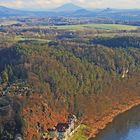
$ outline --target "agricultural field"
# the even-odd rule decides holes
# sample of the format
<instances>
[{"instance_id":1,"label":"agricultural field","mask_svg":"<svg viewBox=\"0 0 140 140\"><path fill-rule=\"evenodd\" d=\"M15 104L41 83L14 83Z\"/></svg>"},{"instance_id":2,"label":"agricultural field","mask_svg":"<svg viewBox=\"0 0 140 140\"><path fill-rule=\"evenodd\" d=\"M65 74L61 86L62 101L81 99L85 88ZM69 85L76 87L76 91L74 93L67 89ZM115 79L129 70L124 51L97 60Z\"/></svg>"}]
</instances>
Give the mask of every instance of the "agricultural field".
<instances>
[{"instance_id":1,"label":"agricultural field","mask_svg":"<svg viewBox=\"0 0 140 140\"><path fill-rule=\"evenodd\" d=\"M30 37L32 38L21 36L16 36L15 39L15 41L23 43L30 43L28 42L32 43L30 42L35 43L48 43L50 41L46 39L36 38L34 38Z\"/></svg>"},{"instance_id":2,"label":"agricultural field","mask_svg":"<svg viewBox=\"0 0 140 140\"><path fill-rule=\"evenodd\" d=\"M13 20L2 20L1 22L0 20L0 25L6 26L9 25L21 23L19 21Z\"/></svg>"},{"instance_id":3,"label":"agricultural field","mask_svg":"<svg viewBox=\"0 0 140 140\"><path fill-rule=\"evenodd\" d=\"M103 30L110 31L131 31L139 29L139 26L126 25L118 24L78 24L80 25L76 24L78 25L66 25L60 26L62 25L56 26L41 26L43 25L35 26L25 26L20 28L25 29L32 29L30 28L39 29L48 29L63 30L67 30L71 31L69 30L73 31L76 30L76 31L87 30L91 30L95 31L93 30L97 31L95 30L105 31Z\"/></svg>"},{"instance_id":4,"label":"agricultural field","mask_svg":"<svg viewBox=\"0 0 140 140\"><path fill-rule=\"evenodd\" d=\"M127 25L115 24L84 24L80 25L71 25L57 26L39 26L39 28L49 28L47 27L52 28L62 29L69 30L81 30L88 29L103 30L125 30L129 31L138 29L138 27L136 26Z\"/></svg>"}]
</instances>

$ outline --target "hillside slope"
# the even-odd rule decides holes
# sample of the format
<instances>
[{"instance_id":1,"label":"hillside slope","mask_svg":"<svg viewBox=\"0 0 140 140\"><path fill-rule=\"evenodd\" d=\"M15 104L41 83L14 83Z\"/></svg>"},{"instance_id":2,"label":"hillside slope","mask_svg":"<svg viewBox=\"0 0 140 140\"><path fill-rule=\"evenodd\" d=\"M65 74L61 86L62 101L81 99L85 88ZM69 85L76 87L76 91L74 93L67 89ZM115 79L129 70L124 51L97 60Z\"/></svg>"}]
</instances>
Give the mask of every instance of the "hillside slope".
<instances>
[{"instance_id":1,"label":"hillside slope","mask_svg":"<svg viewBox=\"0 0 140 140\"><path fill-rule=\"evenodd\" d=\"M2 84L11 83L15 83L15 81L25 81L29 87L33 89L33 94L17 95L17 98L21 101L22 107L22 112L23 124L22 128L25 139L29 140L35 137L40 138L41 133L38 129L38 125L45 129L49 128L55 125L59 122L64 122L66 119L68 114L71 113L75 114L79 120L81 120L88 125L92 122L93 123L98 120L112 109L114 108L114 105L127 103L126 101L139 97L139 87L140 77L139 73L140 69L140 55L139 38L129 38L125 37L121 39L117 37L105 38L104 37L85 40L80 40L80 37L77 37L78 40L71 40L71 38L61 39L57 42L50 42L46 44L41 44L30 42L25 43L15 42L10 46L0 48L0 75ZM117 40L118 45L112 43ZM60 39L60 36L56 37ZM133 39L133 42L130 40Z\"/></svg>"}]
</instances>

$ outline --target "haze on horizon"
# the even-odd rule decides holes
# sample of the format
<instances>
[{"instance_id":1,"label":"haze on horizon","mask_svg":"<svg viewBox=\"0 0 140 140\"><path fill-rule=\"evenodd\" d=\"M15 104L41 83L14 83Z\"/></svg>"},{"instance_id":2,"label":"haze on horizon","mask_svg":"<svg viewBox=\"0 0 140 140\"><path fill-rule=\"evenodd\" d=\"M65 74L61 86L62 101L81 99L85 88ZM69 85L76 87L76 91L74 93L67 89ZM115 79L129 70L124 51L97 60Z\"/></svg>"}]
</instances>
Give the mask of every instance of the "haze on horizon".
<instances>
[{"instance_id":1,"label":"haze on horizon","mask_svg":"<svg viewBox=\"0 0 140 140\"><path fill-rule=\"evenodd\" d=\"M72 3L78 6L80 6L87 9L94 9L101 8L99 9L105 8L109 8L126 9L140 9L140 0L0 0L0 6L4 6L17 9L40 10L47 10L55 8L67 3Z\"/></svg>"}]
</instances>

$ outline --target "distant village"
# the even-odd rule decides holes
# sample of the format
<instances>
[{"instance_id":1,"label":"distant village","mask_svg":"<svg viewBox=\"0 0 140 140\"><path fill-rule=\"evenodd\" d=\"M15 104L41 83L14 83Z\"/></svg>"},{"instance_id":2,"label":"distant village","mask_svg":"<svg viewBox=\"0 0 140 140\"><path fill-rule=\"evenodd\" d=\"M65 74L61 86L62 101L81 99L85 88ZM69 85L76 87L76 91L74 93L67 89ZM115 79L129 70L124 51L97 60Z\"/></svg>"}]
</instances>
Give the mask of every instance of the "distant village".
<instances>
[{"instance_id":1,"label":"distant village","mask_svg":"<svg viewBox=\"0 0 140 140\"><path fill-rule=\"evenodd\" d=\"M3 90L2 86L0 86L0 96L4 96L8 95L12 96L16 95L17 96L29 96L34 92L30 87L26 86L25 87L26 83L22 82L20 82L20 84L15 83L5 86Z\"/></svg>"},{"instance_id":2,"label":"distant village","mask_svg":"<svg viewBox=\"0 0 140 140\"><path fill-rule=\"evenodd\" d=\"M72 114L68 116L68 119L66 123L59 123L55 126L53 128L49 128L46 132L43 133L42 138L41 140L66 140L72 136L75 131L78 127L76 124L77 122L77 117L74 115Z\"/></svg>"}]
</instances>

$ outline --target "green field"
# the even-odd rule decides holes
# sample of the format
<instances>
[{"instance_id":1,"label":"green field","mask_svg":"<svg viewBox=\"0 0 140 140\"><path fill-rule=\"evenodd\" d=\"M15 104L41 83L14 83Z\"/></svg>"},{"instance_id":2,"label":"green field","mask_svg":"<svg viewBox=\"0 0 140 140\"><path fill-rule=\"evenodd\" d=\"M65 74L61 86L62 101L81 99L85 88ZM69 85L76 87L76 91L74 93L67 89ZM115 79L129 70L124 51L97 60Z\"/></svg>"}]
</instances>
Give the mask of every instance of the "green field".
<instances>
[{"instance_id":1,"label":"green field","mask_svg":"<svg viewBox=\"0 0 140 140\"><path fill-rule=\"evenodd\" d=\"M37 26L25 27L21 27L25 29L34 28L40 28L44 29L46 28L55 29L70 30L115 30L113 31L125 30L129 31L134 30L136 30L140 27L136 26L129 25L115 24L82 24L78 25L71 25L55 26Z\"/></svg>"},{"instance_id":2,"label":"green field","mask_svg":"<svg viewBox=\"0 0 140 140\"><path fill-rule=\"evenodd\" d=\"M51 28L63 29L70 30L79 30L84 29L82 30L87 29L92 29L107 30L129 30L127 31L134 30L135 30L139 27L135 26L126 25L114 24L85 24L81 25L73 25L59 26L46 26L47 29L48 27ZM42 26L41 26L42 28L44 27Z\"/></svg>"},{"instance_id":3,"label":"green field","mask_svg":"<svg viewBox=\"0 0 140 140\"><path fill-rule=\"evenodd\" d=\"M29 38L21 36L16 36L15 41L37 41L41 43L46 43L50 41L50 40L43 39L39 38L31 38L27 37Z\"/></svg>"},{"instance_id":4,"label":"green field","mask_svg":"<svg viewBox=\"0 0 140 140\"><path fill-rule=\"evenodd\" d=\"M84 130L87 129L87 126L86 126L82 124L78 130L74 135L71 140L87 140L87 138L84 133Z\"/></svg>"},{"instance_id":5,"label":"green field","mask_svg":"<svg viewBox=\"0 0 140 140\"><path fill-rule=\"evenodd\" d=\"M14 20L2 20L4 21L0 21L0 25L4 25L4 26L8 25L17 24L21 22Z\"/></svg>"}]
</instances>

